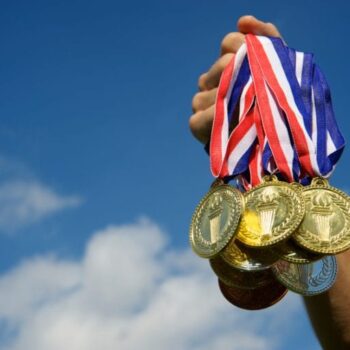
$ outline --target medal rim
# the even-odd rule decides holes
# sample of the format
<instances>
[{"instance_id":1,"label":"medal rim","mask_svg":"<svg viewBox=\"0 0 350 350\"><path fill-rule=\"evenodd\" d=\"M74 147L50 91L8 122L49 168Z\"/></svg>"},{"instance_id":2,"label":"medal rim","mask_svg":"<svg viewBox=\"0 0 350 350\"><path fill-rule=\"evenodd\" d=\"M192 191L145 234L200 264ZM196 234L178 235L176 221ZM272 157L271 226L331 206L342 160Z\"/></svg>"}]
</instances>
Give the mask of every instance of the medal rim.
<instances>
[{"instance_id":1,"label":"medal rim","mask_svg":"<svg viewBox=\"0 0 350 350\"><path fill-rule=\"evenodd\" d=\"M218 279L219 288L223 296L228 302L237 307L246 310L254 311L257 310L262 310L271 307L276 304L284 298L288 292L288 288L281 284L276 280L274 280L268 284L257 288L246 291L241 288L235 287L230 286L224 283L222 280ZM235 300L229 290L235 290L233 289L239 290L242 292L246 292L251 293L249 302L241 300L241 304L238 296ZM276 293L277 288L280 288L279 293L268 301L265 298L265 303L261 303L261 300L257 301L258 300L257 296L261 296L262 295L271 297L272 293L267 293L271 290Z\"/></svg>"},{"instance_id":2,"label":"medal rim","mask_svg":"<svg viewBox=\"0 0 350 350\"><path fill-rule=\"evenodd\" d=\"M259 288L268 284L275 279L273 274L271 268L260 271L244 271L233 267L227 263L226 264L225 260L219 255L209 260L210 266L215 275L228 286L239 288L241 289L248 290ZM249 279L243 277L248 275ZM244 281L245 285L241 282ZM253 280L255 284L252 283Z\"/></svg>"},{"instance_id":3,"label":"medal rim","mask_svg":"<svg viewBox=\"0 0 350 350\"><path fill-rule=\"evenodd\" d=\"M277 255L273 262L269 263L270 264L265 264L261 261L262 266L258 267L252 267L248 268L243 266L243 264L235 263L234 263L232 259L228 259L226 256L225 251L229 249L231 244L234 244L239 248L237 249L242 250L240 246L238 245L242 245L244 249L248 250L247 254L249 257L249 251L255 250L257 254L263 254L264 251L267 254L271 253L269 247L268 247L264 249L254 248L250 246L248 246L243 243L238 239L233 238L220 253L220 257L229 265L239 270L246 272L256 272L263 271L268 269L275 263L280 259ZM259 259L254 259L259 262L260 262ZM238 232L237 236L239 233L239 227Z\"/></svg>"},{"instance_id":4,"label":"medal rim","mask_svg":"<svg viewBox=\"0 0 350 350\"><path fill-rule=\"evenodd\" d=\"M328 255L342 253L350 248L350 232L349 235L349 239L347 244L336 249L328 247L329 248L316 247L312 244L308 244L307 240L303 238L303 235L299 233L301 228L302 222L300 224L293 234L291 238L301 247L313 253L320 254L324 254ZM325 182L322 184L316 184L316 182L304 187L300 193L302 197L305 193L312 190L327 190L335 193L339 195L348 203L350 203L350 197L344 192L339 189L334 187L329 184L328 180L320 177L316 177L312 181L320 179ZM348 222L350 227L350 214ZM305 212L305 217L307 214Z\"/></svg>"},{"instance_id":5,"label":"medal rim","mask_svg":"<svg viewBox=\"0 0 350 350\"><path fill-rule=\"evenodd\" d=\"M308 264L316 262L320 260L326 256L323 254L317 254L308 250L304 250L304 248L299 246L292 238L292 237L288 239L279 243L271 248L271 252L276 255L279 259L292 263L297 264ZM291 239L292 240L292 244L295 244L299 249L304 251L306 253L315 255L310 259L298 257L296 258L291 257L286 254L281 253L280 249L280 245L289 244Z\"/></svg>"},{"instance_id":6,"label":"medal rim","mask_svg":"<svg viewBox=\"0 0 350 350\"><path fill-rule=\"evenodd\" d=\"M321 294L325 292L331 288L335 282L337 276L338 268L336 258L333 256L329 255L322 258L321 260L326 259L331 259L333 262L334 267L331 276L330 282L324 287L323 288L316 291L306 291L305 289L297 288L293 284L293 283L281 278L282 275L277 269L278 262L274 267L273 265L271 269L276 279L283 285L288 289L297 294L305 296L312 296ZM289 264L300 265L310 265L308 264L297 264L288 262L284 261ZM312 264L318 263L316 262L318 261L311 263Z\"/></svg>"},{"instance_id":7,"label":"medal rim","mask_svg":"<svg viewBox=\"0 0 350 350\"><path fill-rule=\"evenodd\" d=\"M230 185L221 183L216 186L212 187L204 196L200 201L195 210L192 216L189 233L189 238L191 247L194 252L200 257L209 259L214 257L220 253L227 245L234 236L238 234L237 229L239 225L241 218L245 208L245 204L243 194L237 189ZM207 200L208 200L216 191L229 190L238 201L234 202L237 203L239 200L239 204L240 205L228 202L231 210L235 206L237 209L237 213L233 215L231 220L233 221L230 228L225 236L225 239L219 239L216 243L216 249L212 247L211 251L207 251L211 248L204 249L200 249L195 240L195 226L198 221L199 214ZM218 244L219 241L222 244ZM199 230L197 227L197 231Z\"/></svg>"},{"instance_id":8,"label":"medal rim","mask_svg":"<svg viewBox=\"0 0 350 350\"><path fill-rule=\"evenodd\" d=\"M246 240L244 236L245 227L244 220L245 210L243 212L241 221L242 233L240 229L237 235L237 239L248 247L252 247L257 249L261 248L272 247L282 241L287 239L292 236L295 231L303 220L305 213L305 205L303 197L302 197L299 189L287 182L281 181L277 179L272 179L272 180L264 182L256 186L243 194L245 202L245 209L247 208L247 197L255 191L268 186L274 185L287 188L289 190L295 192L295 197L299 199L298 208L299 206L298 214L295 219L291 220L292 224L289 229L287 233L282 234L273 240L267 242L262 244L259 241L259 244L252 244L253 240ZM255 240L256 243L258 240Z\"/></svg>"}]
</instances>

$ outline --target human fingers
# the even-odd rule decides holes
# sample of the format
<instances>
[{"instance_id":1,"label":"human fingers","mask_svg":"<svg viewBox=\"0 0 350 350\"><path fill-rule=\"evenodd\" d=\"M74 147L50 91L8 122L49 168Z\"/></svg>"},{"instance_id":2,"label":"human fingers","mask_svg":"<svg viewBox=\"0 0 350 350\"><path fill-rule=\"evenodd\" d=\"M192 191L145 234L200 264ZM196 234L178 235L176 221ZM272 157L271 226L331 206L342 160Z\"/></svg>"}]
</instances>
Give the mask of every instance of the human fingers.
<instances>
[{"instance_id":1,"label":"human fingers","mask_svg":"<svg viewBox=\"0 0 350 350\"><path fill-rule=\"evenodd\" d=\"M208 72L200 76L199 80L199 84L198 84L201 91L208 90L210 90L217 87L219 83L221 75L224 69L229 62L230 62L234 55L233 53L227 53L219 58L211 67Z\"/></svg>"},{"instance_id":2,"label":"human fingers","mask_svg":"<svg viewBox=\"0 0 350 350\"><path fill-rule=\"evenodd\" d=\"M244 43L244 35L241 33L228 33L223 39L221 43L221 56L208 71L200 76L198 81L198 85L200 92L195 95L192 101L192 108L194 113L190 118L189 122L191 131L196 138L203 143L207 143L209 141L214 115L216 94L221 75L224 69L233 57L234 53L238 51L239 47Z\"/></svg>"},{"instance_id":3,"label":"human fingers","mask_svg":"<svg viewBox=\"0 0 350 350\"><path fill-rule=\"evenodd\" d=\"M191 116L189 120L190 129L194 136L201 142L205 144L209 141L210 137L213 119L214 117L215 105L213 105L208 108L204 110L199 111Z\"/></svg>"},{"instance_id":4,"label":"human fingers","mask_svg":"<svg viewBox=\"0 0 350 350\"><path fill-rule=\"evenodd\" d=\"M222 40L220 49L221 53L221 57L214 64L209 70L209 71L201 75L198 81L198 86L200 91L209 90L217 87L220 79L221 74L223 70L232 57L232 54L236 53L240 47L244 42L244 34L236 32L232 32L227 34Z\"/></svg>"},{"instance_id":5,"label":"human fingers","mask_svg":"<svg viewBox=\"0 0 350 350\"><path fill-rule=\"evenodd\" d=\"M208 108L215 103L217 88L211 89L213 90L199 92L195 94L192 100L192 107L193 113L195 113L199 111L204 110Z\"/></svg>"},{"instance_id":6,"label":"human fingers","mask_svg":"<svg viewBox=\"0 0 350 350\"><path fill-rule=\"evenodd\" d=\"M226 54L229 53L236 53L240 47L244 42L244 34L237 32L231 32L226 35L223 39L221 43L221 56Z\"/></svg>"},{"instance_id":7,"label":"human fingers","mask_svg":"<svg viewBox=\"0 0 350 350\"><path fill-rule=\"evenodd\" d=\"M240 32L246 34L251 34L268 36L275 37L281 37L281 35L278 30L276 26L274 24L265 22L259 20L253 16L243 16L241 17L240 17L237 23L237 27Z\"/></svg>"},{"instance_id":8,"label":"human fingers","mask_svg":"<svg viewBox=\"0 0 350 350\"><path fill-rule=\"evenodd\" d=\"M191 130L194 136L203 143L207 143L210 138L211 129L214 116L215 106L214 108L216 92L211 94L209 92L216 89L219 83L222 72L244 41L244 35L249 33L257 35L261 35L279 37L281 36L277 28L272 24L261 21L252 16L243 16L238 21L237 25L238 29L241 33L230 33L225 36L221 44L221 56L208 71L200 76L198 83L200 93L196 94L192 102L193 114L189 121Z\"/></svg>"}]
</instances>

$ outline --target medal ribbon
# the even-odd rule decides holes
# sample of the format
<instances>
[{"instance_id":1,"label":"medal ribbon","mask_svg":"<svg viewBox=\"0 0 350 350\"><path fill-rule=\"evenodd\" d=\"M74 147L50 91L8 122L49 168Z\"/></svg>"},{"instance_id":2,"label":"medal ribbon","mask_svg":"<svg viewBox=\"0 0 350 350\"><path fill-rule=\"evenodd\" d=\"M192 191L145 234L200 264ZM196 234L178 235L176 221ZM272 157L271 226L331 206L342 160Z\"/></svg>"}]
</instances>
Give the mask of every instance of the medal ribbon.
<instances>
[{"instance_id":1,"label":"medal ribbon","mask_svg":"<svg viewBox=\"0 0 350 350\"><path fill-rule=\"evenodd\" d=\"M298 52L285 46L281 39L246 35L246 42L223 71L218 89L210 145L210 163L213 176L222 178L240 175L245 188L259 184L264 173L276 173L289 182L319 175L326 177L331 174L342 153L345 142L335 121L328 84L318 66L314 63L312 54Z\"/></svg>"}]
</instances>

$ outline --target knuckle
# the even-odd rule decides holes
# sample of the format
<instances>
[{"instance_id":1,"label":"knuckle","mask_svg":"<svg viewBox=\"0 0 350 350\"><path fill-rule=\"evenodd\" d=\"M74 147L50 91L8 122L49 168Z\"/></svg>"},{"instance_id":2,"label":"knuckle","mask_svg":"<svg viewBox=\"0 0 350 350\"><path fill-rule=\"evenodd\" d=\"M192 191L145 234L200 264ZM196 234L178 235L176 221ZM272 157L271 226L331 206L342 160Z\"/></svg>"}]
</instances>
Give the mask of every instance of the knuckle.
<instances>
[{"instance_id":1,"label":"knuckle","mask_svg":"<svg viewBox=\"0 0 350 350\"><path fill-rule=\"evenodd\" d=\"M198 132L198 114L200 113L194 113L189 119L189 127L194 136L196 136Z\"/></svg>"},{"instance_id":2,"label":"knuckle","mask_svg":"<svg viewBox=\"0 0 350 350\"><path fill-rule=\"evenodd\" d=\"M270 33L275 35L279 35L279 32L277 28L273 23L269 22L267 23L266 24L266 25L269 29Z\"/></svg>"},{"instance_id":3,"label":"knuckle","mask_svg":"<svg viewBox=\"0 0 350 350\"><path fill-rule=\"evenodd\" d=\"M195 112L199 110L200 108L201 110L202 100L202 94L200 93L196 93L193 98L192 101L192 110Z\"/></svg>"},{"instance_id":4,"label":"knuckle","mask_svg":"<svg viewBox=\"0 0 350 350\"><path fill-rule=\"evenodd\" d=\"M232 33L228 33L223 39L221 43L221 48L222 52L226 53L227 52L231 52L233 51L233 47L232 43L233 43L236 41L241 40L241 34L237 32L230 32Z\"/></svg>"},{"instance_id":5,"label":"knuckle","mask_svg":"<svg viewBox=\"0 0 350 350\"><path fill-rule=\"evenodd\" d=\"M223 70L232 58L235 55L232 53L227 53L223 55L219 60L218 65L221 71Z\"/></svg>"},{"instance_id":6,"label":"knuckle","mask_svg":"<svg viewBox=\"0 0 350 350\"><path fill-rule=\"evenodd\" d=\"M207 75L208 74L204 73L201 75L200 76L198 80L198 86L200 90L205 90L206 88L206 79Z\"/></svg>"}]
</instances>

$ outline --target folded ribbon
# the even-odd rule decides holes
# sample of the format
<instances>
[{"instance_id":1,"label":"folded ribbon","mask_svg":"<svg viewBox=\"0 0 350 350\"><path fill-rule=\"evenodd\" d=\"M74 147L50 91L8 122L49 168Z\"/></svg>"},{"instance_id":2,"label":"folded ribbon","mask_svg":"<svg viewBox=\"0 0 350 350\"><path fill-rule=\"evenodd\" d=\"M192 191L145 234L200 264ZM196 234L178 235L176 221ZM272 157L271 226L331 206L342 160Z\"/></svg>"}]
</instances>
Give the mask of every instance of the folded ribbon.
<instances>
[{"instance_id":1,"label":"folded ribbon","mask_svg":"<svg viewBox=\"0 0 350 350\"><path fill-rule=\"evenodd\" d=\"M345 143L335 119L328 85L323 74L313 60L313 55L296 51L287 47L281 39L247 35L246 41L223 71L218 89L210 145L210 164L213 175L220 178L240 176L242 184L247 188L259 184L263 175L273 173L287 181L304 181L313 176L329 177L340 157Z\"/></svg>"}]
</instances>

